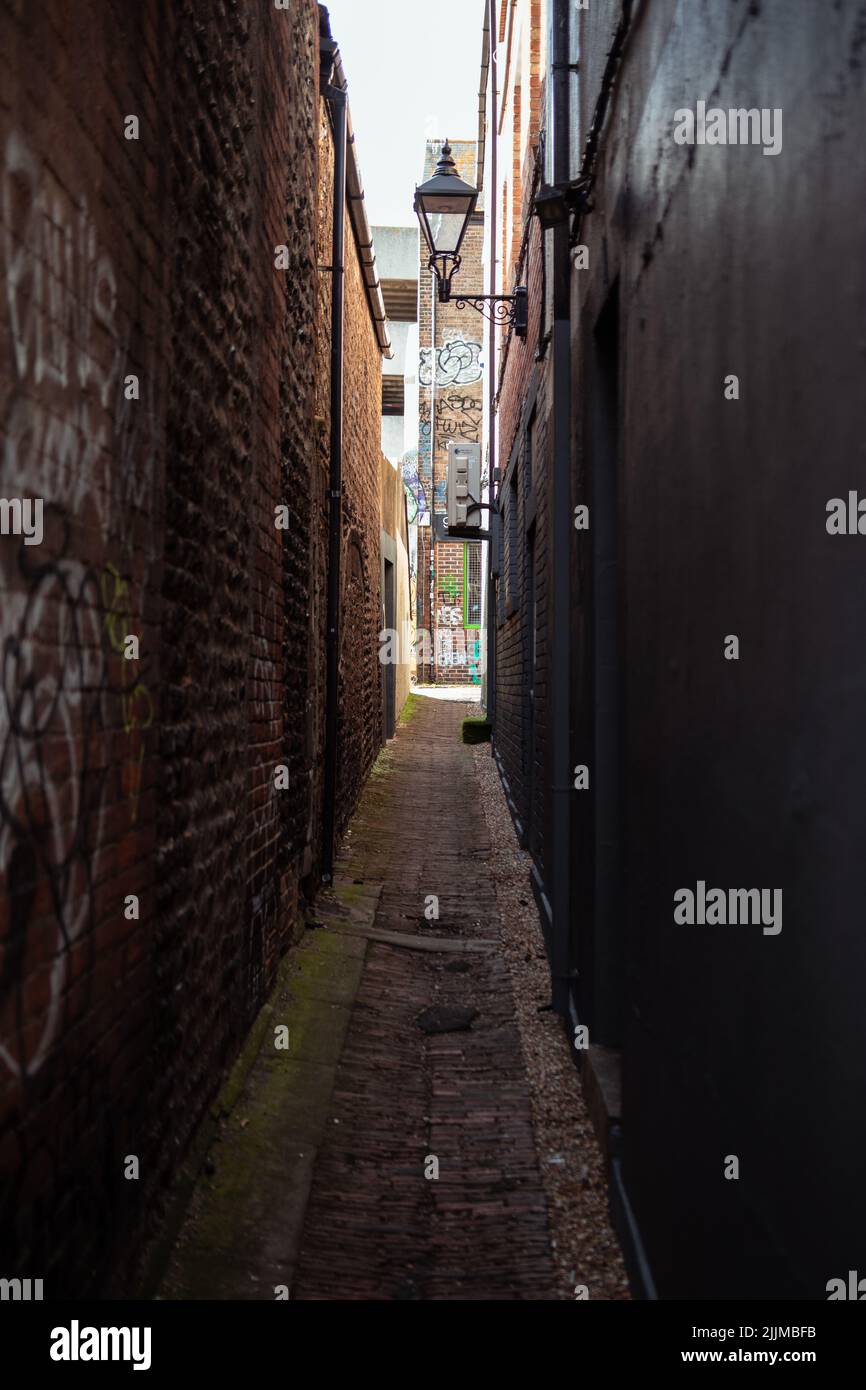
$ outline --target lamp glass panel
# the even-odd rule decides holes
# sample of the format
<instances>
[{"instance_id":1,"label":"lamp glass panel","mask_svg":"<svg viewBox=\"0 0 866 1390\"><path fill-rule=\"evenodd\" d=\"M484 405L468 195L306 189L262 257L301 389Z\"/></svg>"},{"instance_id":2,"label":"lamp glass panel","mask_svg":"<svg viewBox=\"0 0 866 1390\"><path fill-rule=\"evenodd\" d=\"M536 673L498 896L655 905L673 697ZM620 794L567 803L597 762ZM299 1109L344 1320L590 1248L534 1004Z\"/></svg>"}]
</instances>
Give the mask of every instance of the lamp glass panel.
<instances>
[{"instance_id":1,"label":"lamp glass panel","mask_svg":"<svg viewBox=\"0 0 866 1390\"><path fill-rule=\"evenodd\" d=\"M466 209L465 204L461 212L428 212L428 221L435 251L439 253L456 253L464 227Z\"/></svg>"},{"instance_id":2,"label":"lamp glass panel","mask_svg":"<svg viewBox=\"0 0 866 1390\"><path fill-rule=\"evenodd\" d=\"M478 195L474 193L459 193L437 192L424 194L421 199L426 210L430 213L458 213L464 217Z\"/></svg>"}]
</instances>

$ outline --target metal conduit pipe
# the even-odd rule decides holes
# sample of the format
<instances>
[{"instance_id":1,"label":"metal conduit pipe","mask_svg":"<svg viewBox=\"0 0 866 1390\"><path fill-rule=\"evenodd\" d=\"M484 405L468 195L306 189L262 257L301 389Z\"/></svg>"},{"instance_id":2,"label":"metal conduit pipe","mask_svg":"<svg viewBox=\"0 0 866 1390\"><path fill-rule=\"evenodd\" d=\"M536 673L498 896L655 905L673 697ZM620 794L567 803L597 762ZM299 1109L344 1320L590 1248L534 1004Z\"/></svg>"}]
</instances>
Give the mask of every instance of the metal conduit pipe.
<instances>
[{"instance_id":1,"label":"metal conduit pipe","mask_svg":"<svg viewBox=\"0 0 866 1390\"><path fill-rule=\"evenodd\" d=\"M485 40L485 47L489 53L492 42L491 60L484 75L490 87L490 150L491 168L490 187L486 204L489 209L489 294L498 293L497 256L498 156L498 136L496 44L497 31L496 18L497 0L488 0ZM496 698L496 607L493 601L494 544L499 544L501 523L497 509L491 512L490 537L488 553L486 652L487 670L486 682L487 716L495 728ZM493 507L497 507L496 458L497 425L496 412L496 363L497 329L492 319L489 326L488 375L488 496Z\"/></svg>"},{"instance_id":2,"label":"metal conduit pipe","mask_svg":"<svg viewBox=\"0 0 866 1390\"><path fill-rule=\"evenodd\" d=\"M326 627L326 693L322 842L322 880L329 884L333 877L337 767L342 520L343 373L346 181L348 130L346 88L336 84L338 65L332 67L332 81L322 87L332 126L334 149L331 278L330 425L328 556ZM331 40L330 51L325 41L322 46L323 67L336 52Z\"/></svg>"},{"instance_id":3,"label":"metal conduit pipe","mask_svg":"<svg viewBox=\"0 0 866 1390\"><path fill-rule=\"evenodd\" d=\"M571 990L571 893L570 818L572 787L570 771L570 699L571 695L570 572L572 521L571 490L570 408L571 381L570 262L569 229L567 220L553 230L553 406L552 410L553 516L553 623L551 701L552 748L551 965L553 1011L567 1017ZM570 172L570 22L571 0L553 0L552 69L553 97L553 182L567 183Z\"/></svg>"}]
</instances>

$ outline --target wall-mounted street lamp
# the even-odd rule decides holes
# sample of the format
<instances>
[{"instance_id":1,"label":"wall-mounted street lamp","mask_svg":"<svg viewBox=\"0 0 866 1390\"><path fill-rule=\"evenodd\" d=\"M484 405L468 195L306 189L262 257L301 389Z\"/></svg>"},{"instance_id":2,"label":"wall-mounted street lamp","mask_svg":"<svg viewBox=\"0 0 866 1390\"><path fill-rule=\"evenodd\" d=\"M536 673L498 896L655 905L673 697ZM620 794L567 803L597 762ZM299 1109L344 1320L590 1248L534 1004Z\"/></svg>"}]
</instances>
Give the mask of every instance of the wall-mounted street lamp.
<instances>
[{"instance_id":1,"label":"wall-mounted street lamp","mask_svg":"<svg viewBox=\"0 0 866 1390\"><path fill-rule=\"evenodd\" d=\"M460 178L453 160L451 148L446 139L433 177L416 187L414 208L425 240L430 251L429 266L437 278L439 303L453 302L459 310L470 305L490 320L512 327L517 338L526 338L528 318L526 287L517 287L513 295L454 295L452 300L452 279L461 266L460 250L479 196L478 190Z\"/></svg>"},{"instance_id":2,"label":"wall-mounted street lamp","mask_svg":"<svg viewBox=\"0 0 866 1390\"><path fill-rule=\"evenodd\" d=\"M534 198L533 212L538 216L543 231L565 224L573 215L592 211L593 205L590 194L590 188L588 179L580 179L565 183L559 183L551 185L543 184Z\"/></svg>"}]
</instances>

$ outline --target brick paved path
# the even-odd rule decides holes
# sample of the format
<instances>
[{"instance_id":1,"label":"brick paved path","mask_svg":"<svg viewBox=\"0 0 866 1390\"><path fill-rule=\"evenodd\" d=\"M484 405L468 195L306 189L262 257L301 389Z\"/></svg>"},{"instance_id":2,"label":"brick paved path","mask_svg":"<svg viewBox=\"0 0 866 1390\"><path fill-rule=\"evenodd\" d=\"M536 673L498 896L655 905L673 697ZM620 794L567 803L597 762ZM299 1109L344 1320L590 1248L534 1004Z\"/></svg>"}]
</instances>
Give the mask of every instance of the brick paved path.
<instances>
[{"instance_id":1,"label":"brick paved path","mask_svg":"<svg viewBox=\"0 0 866 1390\"><path fill-rule=\"evenodd\" d=\"M293 1299L541 1299L554 1297L546 1206L533 1139L527 1084L506 965L497 952L431 953L370 941L338 1071L324 1138L319 1148L291 1295ZM491 939L499 935L495 891L487 861L487 831L477 796L471 749L460 742L460 721L475 708L416 696L409 715L365 791L339 866L345 884L382 885L374 926L382 930L430 936ZM415 1019L428 1005L468 1005L478 1010L470 1031L427 1036ZM439 896L439 921L424 920L425 897ZM425 1157L439 1159L439 1181L424 1179Z\"/></svg>"}]
</instances>

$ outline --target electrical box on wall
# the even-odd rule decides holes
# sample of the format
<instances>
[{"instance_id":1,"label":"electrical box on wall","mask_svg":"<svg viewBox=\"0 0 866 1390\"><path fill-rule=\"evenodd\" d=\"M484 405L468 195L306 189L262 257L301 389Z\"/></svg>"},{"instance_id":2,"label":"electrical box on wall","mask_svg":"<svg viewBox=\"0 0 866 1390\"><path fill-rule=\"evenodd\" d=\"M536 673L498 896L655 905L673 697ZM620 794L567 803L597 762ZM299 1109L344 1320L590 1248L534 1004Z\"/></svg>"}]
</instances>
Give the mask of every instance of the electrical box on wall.
<instances>
[{"instance_id":1,"label":"electrical box on wall","mask_svg":"<svg viewBox=\"0 0 866 1390\"><path fill-rule=\"evenodd\" d=\"M481 451L480 444L462 441L449 441L447 463L447 517L449 530L460 527L479 527L483 516L479 505L481 493Z\"/></svg>"}]
</instances>

